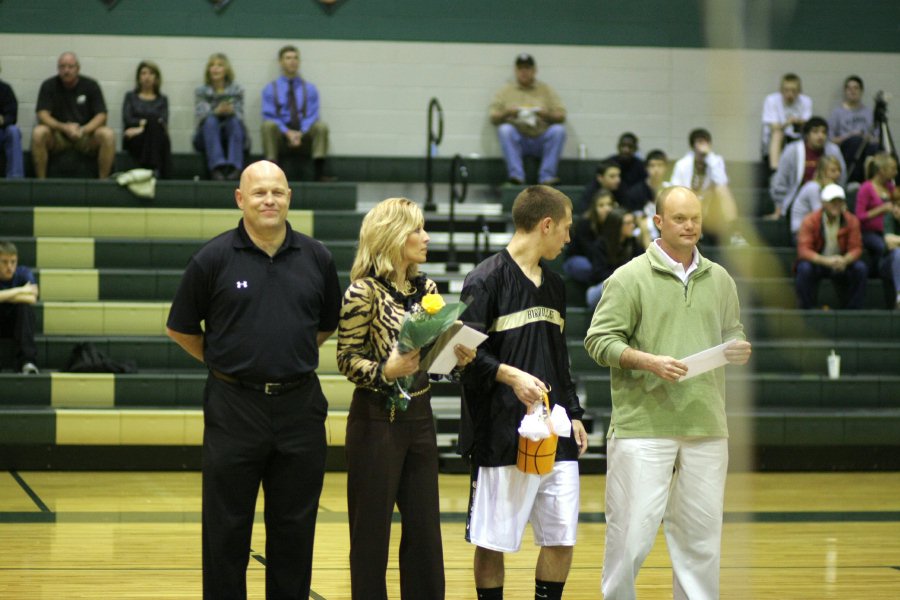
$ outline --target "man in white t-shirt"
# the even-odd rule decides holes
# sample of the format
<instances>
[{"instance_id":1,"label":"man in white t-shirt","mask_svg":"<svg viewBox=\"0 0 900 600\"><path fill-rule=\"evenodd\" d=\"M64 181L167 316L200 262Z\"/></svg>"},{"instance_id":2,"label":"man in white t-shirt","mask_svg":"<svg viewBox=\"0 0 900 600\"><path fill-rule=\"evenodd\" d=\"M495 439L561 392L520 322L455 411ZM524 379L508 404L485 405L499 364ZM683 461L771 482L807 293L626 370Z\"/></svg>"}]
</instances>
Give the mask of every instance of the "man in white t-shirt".
<instances>
[{"instance_id":1,"label":"man in white t-shirt","mask_svg":"<svg viewBox=\"0 0 900 600\"><path fill-rule=\"evenodd\" d=\"M802 92L802 84L799 76L793 73L788 73L782 76L779 92L767 95L763 103L762 118L762 141L761 150L763 158L771 171L776 171L782 149L786 143L802 139L802 126L812 115L812 100Z\"/></svg>"},{"instance_id":2,"label":"man in white t-shirt","mask_svg":"<svg viewBox=\"0 0 900 600\"><path fill-rule=\"evenodd\" d=\"M738 214L736 202L730 190L723 157L713 152L711 148L711 134L707 129L699 128L691 131L689 135L690 151L675 163L670 181L671 185L689 188L701 199L703 209L704 227L704 234L708 232L720 240L730 236L732 245L746 245L747 243L736 226Z\"/></svg>"}]
</instances>

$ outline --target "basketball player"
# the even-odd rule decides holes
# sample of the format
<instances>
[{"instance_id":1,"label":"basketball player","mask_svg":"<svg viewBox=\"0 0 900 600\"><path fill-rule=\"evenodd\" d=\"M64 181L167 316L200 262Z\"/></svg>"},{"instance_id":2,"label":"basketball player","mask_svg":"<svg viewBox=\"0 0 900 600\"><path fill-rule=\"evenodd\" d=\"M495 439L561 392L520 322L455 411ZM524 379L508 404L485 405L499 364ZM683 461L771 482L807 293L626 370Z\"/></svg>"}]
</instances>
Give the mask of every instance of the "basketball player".
<instances>
[{"instance_id":1,"label":"basketball player","mask_svg":"<svg viewBox=\"0 0 900 600\"><path fill-rule=\"evenodd\" d=\"M472 483L466 539L476 546L474 564L477 599L492 600L503 599L504 553L518 551L527 521L531 523L540 552L536 569L536 598L560 599L571 563L579 509L579 472L577 459L587 448L587 436L580 420L583 414L570 374L564 329L566 309L564 281L541 261L555 259L569 241L572 205L568 196L548 186L531 186L519 193L512 210L515 232L507 248L479 264L466 278L460 298L472 300L462 319L488 333L488 339L479 347L475 361L464 371L460 451L472 464ZM518 426L530 405L542 401L542 392L548 392L551 406L558 404L565 408L573 426L572 437L560 437L553 471L544 475L525 474L517 470Z\"/></svg>"}]
</instances>

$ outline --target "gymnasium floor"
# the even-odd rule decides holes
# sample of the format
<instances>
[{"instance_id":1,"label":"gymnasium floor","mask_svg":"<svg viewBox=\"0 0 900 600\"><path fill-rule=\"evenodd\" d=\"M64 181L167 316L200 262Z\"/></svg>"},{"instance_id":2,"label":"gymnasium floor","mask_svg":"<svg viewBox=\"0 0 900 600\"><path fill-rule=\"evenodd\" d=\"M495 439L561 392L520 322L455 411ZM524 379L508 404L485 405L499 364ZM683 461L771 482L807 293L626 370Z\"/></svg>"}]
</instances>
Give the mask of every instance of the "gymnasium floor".
<instances>
[{"instance_id":1,"label":"gymnasium floor","mask_svg":"<svg viewBox=\"0 0 900 600\"><path fill-rule=\"evenodd\" d=\"M200 475L195 472L152 473L138 472L0 472L0 598L5 600L90 598L95 599L200 599ZM900 473L737 473L729 475L721 573L722 598L841 599L900 599ZM348 544L344 473L327 473L319 514L312 598L332 600L349 598ZM598 598L603 546L603 476L583 476L579 540L564 597L573 600ZM448 600L473 598L472 549L462 540L467 494L467 477L455 475L440 476ZM671 574L662 534L639 575L639 599L671 598ZM528 533L522 551L507 559L506 598L533 598L533 568L536 552ZM250 598L263 598L264 529L258 512L248 572ZM397 522L388 574L389 596L398 598L396 552L400 534Z\"/></svg>"}]
</instances>

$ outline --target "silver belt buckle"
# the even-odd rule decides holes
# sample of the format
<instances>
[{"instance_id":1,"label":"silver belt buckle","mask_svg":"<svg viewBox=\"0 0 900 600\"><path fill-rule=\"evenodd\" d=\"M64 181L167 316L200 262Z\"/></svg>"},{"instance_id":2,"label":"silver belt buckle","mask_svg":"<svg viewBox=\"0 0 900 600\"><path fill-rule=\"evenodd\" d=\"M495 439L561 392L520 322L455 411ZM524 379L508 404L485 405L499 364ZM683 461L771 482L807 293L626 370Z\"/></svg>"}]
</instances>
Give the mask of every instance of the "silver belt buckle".
<instances>
[{"instance_id":1,"label":"silver belt buckle","mask_svg":"<svg viewBox=\"0 0 900 600\"><path fill-rule=\"evenodd\" d=\"M280 391L282 384L280 383L265 383L264 392L267 395L277 395Z\"/></svg>"}]
</instances>

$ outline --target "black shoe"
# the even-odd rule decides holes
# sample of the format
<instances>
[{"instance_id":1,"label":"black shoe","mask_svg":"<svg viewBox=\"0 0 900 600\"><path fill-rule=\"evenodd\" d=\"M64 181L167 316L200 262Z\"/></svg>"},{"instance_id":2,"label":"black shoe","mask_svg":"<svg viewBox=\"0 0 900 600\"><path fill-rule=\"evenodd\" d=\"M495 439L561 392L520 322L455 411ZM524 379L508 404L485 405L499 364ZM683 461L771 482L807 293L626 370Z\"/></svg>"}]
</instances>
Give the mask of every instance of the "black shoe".
<instances>
[{"instance_id":1,"label":"black shoe","mask_svg":"<svg viewBox=\"0 0 900 600\"><path fill-rule=\"evenodd\" d=\"M211 179L215 181L222 181L226 180L226 175L224 169L221 167L217 167L212 170L211 175Z\"/></svg>"},{"instance_id":2,"label":"black shoe","mask_svg":"<svg viewBox=\"0 0 900 600\"><path fill-rule=\"evenodd\" d=\"M237 169L232 166L227 174L226 177L227 180L234 181L239 180L241 175L241 170Z\"/></svg>"},{"instance_id":3,"label":"black shoe","mask_svg":"<svg viewBox=\"0 0 900 600\"><path fill-rule=\"evenodd\" d=\"M506 180L508 184L520 186L524 184L524 182L520 179L513 177L511 177Z\"/></svg>"}]
</instances>

